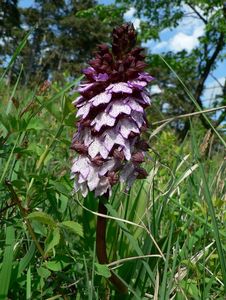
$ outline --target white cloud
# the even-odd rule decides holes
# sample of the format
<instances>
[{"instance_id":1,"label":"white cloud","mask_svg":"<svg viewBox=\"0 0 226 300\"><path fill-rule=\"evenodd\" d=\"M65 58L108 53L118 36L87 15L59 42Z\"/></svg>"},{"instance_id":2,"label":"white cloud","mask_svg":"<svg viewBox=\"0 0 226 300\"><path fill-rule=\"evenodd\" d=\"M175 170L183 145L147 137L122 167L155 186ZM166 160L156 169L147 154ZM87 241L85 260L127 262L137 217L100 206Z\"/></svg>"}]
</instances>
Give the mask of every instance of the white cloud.
<instances>
[{"instance_id":1,"label":"white cloud","mask_svg":"<svg viewBox=\"0 0 226 300\"><path fill-rule=\"evenodd\" d=\"M205 108L206 107L211 107L213 101L214 101L216 96L219 95L219 96L222 95L223 90L222 86L223 88L226 78L224 77L220 77L219 79L218 77L218 82L215 80L210 81L206 86L204 92L202 96L202 100L203 100Z\"/></svg>"},{"instance_id":2,"label":"white cloud","mask_svg":"<svg viewBox=\"0 0 226 300\"><path fill-rule=\"evenodd\" d=\"M136 19L132 20L132 22L134 26L134 27L137 31L140 27L140 22L141 22L139 18L134 18Z\"/></svg>"},{"instance_id":3,"label":"white cloud","mask_svg":"<svg viewBox=\"0 0 226 300\"><path fill-rule=\"evenodd\" d=\"M153 51L163 49L167 47L168 43L169 42L163 41L158 43L153 47Z\"/></svg>"},{"instance_id":4,"label":"white cloud","mask_svg":"<svg viewBox=\"0 0 226 300\"><path fill-rule=\"evenodd\" d=\"M151 40L144 43L143 42L143 46L147 47L153 52L160 53L163 51L171 51L176 52L186 50L189 52L199 45L199 39L204 33L205 24L197 17L189 6L183 3L182 8L185 14L185 15L176 28L166 28L161 31L160 35L161 41L156 43ZM199 13L203 15L203 11L196 7ZM130 13L134 12L131 8Z\"/></svg>"},{"instance_id":5,"label":"white cloud","mask_svg":"<svg viewBox=\"0 0 226 300\"><path fill-rule=\"evenodd\" d=\"M130 9L124 13L123 18L124 16L125 21L130 22L132 22L134 26L135 29L138 30L139 30L140 26L140 19L135 17L134 16L136 12L136 9L134 7L130 7Z\"/></svg>"},{"instance_id":6,"label":"white cloud","mask_svg":"<svg viewBox=\"0 0 226 300\"><path fill-rule=\"evenodd\" d=\"M199 37L201 37L203 35L204 31L204 26L200 26L194 29L193 33L190 35L187 34L183 32L178 32L174 37L169 40L169 50L176 52L184 50L186 50L189 52L199 45Z\"/></svg>"},{"instance_id":7,"label":"white cloud","mask_svg":"<svg viewBox=\"0 0 226 300\"><path fill-rule=\"evenodd\" d=\"M136 14L136 9L134 7L130 7L130 9L125 12L124 15L125 20L127 21L131 20L134 16L135 12Z\"/></svg>"},{"instance_id":8,"label":"white cloud","mask_svg":"<svg viewBox=\"0 0 226 300\"><path fill-rule=\"evenodd\" d=\"M178 52L184 50L188 51L189 52L199 45L199 37L201 37L204 33L204 27L205 26L201 25L198 27L194 28L192 33L190 34L180 31L175 31L175 35L167 40L163 40L157 43L156 43L152 40L148 40L147 42L143 43L142 44L143 47L147 47L149 49L153 52L160 53L158 52L164 51L171 50L169 51Z\"/></svg>"},{"instance_id":9,"label":"white cloud","mask_svg":"<svg viewBox=\"0 0 226 300\"><path fill-rule=\"evenodd\" d=\"M198 27L203 26L203 21L199 19L192 9L186 4L183 4L182 7L183 10L185 15L184 16L182 20L181 20L179 24L175 29L176 30L179 32L181 31L185 33L190 34L194 31L194 29ZM199 7L195 6L195 8L202 16L204 13Z\"/></svg>"}]
</instances>

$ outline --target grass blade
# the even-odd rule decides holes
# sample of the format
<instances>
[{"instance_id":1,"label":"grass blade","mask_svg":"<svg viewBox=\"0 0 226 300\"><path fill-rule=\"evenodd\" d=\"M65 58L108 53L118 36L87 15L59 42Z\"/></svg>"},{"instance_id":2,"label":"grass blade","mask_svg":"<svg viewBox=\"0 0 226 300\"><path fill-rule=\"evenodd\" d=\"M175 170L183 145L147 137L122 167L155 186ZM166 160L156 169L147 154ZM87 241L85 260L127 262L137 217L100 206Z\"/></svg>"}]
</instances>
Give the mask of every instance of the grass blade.
<instances>
[{"instance_id":1,"label":"grass blade","mask_svg":"<svg viewBox=\"0 0 226 300\"><path fill-rule=\"evenodd\" d=\"M18 47L16 49L7 67L0 78L0 84L1 82L12 65L16 59L17 57L23 49L25 46L27 42L28 38L33 31L34 30L32 30L28 32L20 43Z\"/></svg>"},{"instance_id":2,"label":"grass blade","mask_svg":"<svg viewBox=\"0 0 226 300\"><path fill-rule=\"evenodd\" d=\"M160 57L167 66L172 72L181 84L189 97L199 111L201 111L201 109L196 100L184 83L173 69L161 55L159 55ZM226 143L222 137L212 124L208 117L203 113L204 114L202 114L205 119L208 123L212 129L221 141L224 146L226 147Z\"/></svg>"},{"instance_id":3,"label":"grass blade","mask_svg":"<svg viewBox=\"0 0 226 300\"><path fill-rule=\"evenodd\" d=\"M4 253L2 266L0 274L0 283L1 281L0 290L0 300L3 300L7 298L9 286L10 284L11 275L13 264L13 250L15 243L15 230L13 226L8 226L6 229L6 238L5 249Z\"/></svg>"},{"instance_id":4,"label":"grass blade","mask_svg":"<svg viewBox=\"0 0 226 300\"><path fill-rule=\"evenodd\" d=\"M226 293L226 256L224 252L220 237L219 229L214 207L213 204L212 199L205 172L202 161L200 160L199 153L198 145L197 144L195 135L194 130L191 123L192 143L193 147L196 158L199 163L200 178L202 178L203 182L203 194L206 202L208 206L208 210L211 217L212 223L212 227L214 239L215 239L216 243L217 250L219 257L224 285L225 295Z\"/></svg>"}]
</instances>

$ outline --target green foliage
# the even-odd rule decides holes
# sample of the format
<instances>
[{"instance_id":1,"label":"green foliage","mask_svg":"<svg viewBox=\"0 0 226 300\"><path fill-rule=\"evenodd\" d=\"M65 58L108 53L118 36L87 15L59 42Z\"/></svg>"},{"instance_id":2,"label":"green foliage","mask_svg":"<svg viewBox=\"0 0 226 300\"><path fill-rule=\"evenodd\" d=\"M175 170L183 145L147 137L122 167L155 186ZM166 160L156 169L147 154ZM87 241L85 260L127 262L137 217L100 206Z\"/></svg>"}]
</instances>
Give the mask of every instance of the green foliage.
<instances>
[{"instance_id":1,"label":"green foliage","mask_svg":"<svg viewBox=\"0 0 226 300\"><path fill-rule=\"evenodd\" d=\"M107 240L110 265L100 265L95 258L95 233L96 219L94 215L98 202L91 193L83 203L80 195L71 196L72 184L69 177L72 155L69 150L73 129L73 123L69 122L68 115L75 115L70 102L75 98L69 95L69 90L75 83L62 87L55 84L40 96L39 90L22 92L18 84L14 95L17 104L12 103L7 119L1 106L1 168L3 172L1 176L1 221L4 229L1 233L0 270L2 295L15 299L28 297L35 298L68 297L68 299L105 299L105 287L112 268L123 280L130 291L126 299L144 299L153 295L163 300L173 297L177 299L208 299L224 297L226 236L224 231L226 221L223 183L225 167L223 163L223 154L216 136L211 143L207 142L208 151L203 154L204 131L196 130L197 122L193 120L190 134L181 144L171 128L161 127L151 139L150 160L146 165L150 175L143 181L137 181L129 193L126 193L123 186L117 186L110 201L107 205L110 217L117 218L108 220ZM10 179L14 189L26 212L26 218L21 212L17 204L13 202L11 193L4 184L5 177ZM36 239L43 250L44 256L40 254L27 226L28 220L32 226ZM5 108L10 103L12 91L6 91L3 101ZM112 287L108 286L112 299L120 299L120 295ZM25 126L18 127L16 121Z\"/></svg>"},{"instance_id":2,"label":"green foliage","mask_svg":"<svg viewBox=\"0 0 226 300\"><path fill-rule=\"evenodd\" d=\"M97 200L91 192L84 200L79 193L72 195L73 183L70 179L70 169L74 155L70 150L70 146L75 122L74 109L71 103L76 95L71 95L71 89L76 87L81 78L65 83L54 81L46 90L35 83L33 89L21 85L23 78L21 65L17 61L20 71L12 87L7 83L4 76L9 74L21 51L25 50L25 43L30 40L27 35L19 45L11 62L2 77L0 88L1 102L0 113L0 221L2 229L0 233L0 299L107 299L107 294L113 299L187 299L224 299L226 282L225 262L226 240L225 226L226 222L225 191L224 134L212 129L207 140L208 132L202 128L196 117L190 118L191 125L190 130L182 142L178 139L176 126L162 126L149 130L146 137L151 146L145 167L149 173L147 180L137 181L128 193L123 185L115 186L112 197L107 204L108 211L107 248L110 264L100 265L96 259L95 248L95 239ZM165 96L177 99L177 115L190 109L193 98L193 86L197 76L196 72L195 53L189 55L184 52L177 55L168 54L162 59L156 56L150 57L153 70L165 88ZM119 276L129 288L129 295L121 296L108 282L111 269ZM96 13L102 20L110 13L101 6L97 7L97 12L91 8L87 10L88 1L83 1L80 18L87 18ZM158 109L163 102L160 97L146 117L151 121L159 118ZM37 8L27 14L30 22L36 22ZM45 1L45 8L52 14L54 9L52 1ZM169 2L153 1L154 8L162 3L164 9ZM5 183L6 178L11 181L11 190ZM136 1L141 10L144 1ZM185 68L186 64L191 75L187 77ZM65 1L55 1L60 7ZM183 107L180 97L186 100ZM180 16L176 14L174 21L178 20ZM57 9L54 14L59 17ZM153 36L158 34L153 31Z\"/></svg>"},{"instance_id":3,"label":"green foliage","mask_svg":"<svg viewBox=\"0 0 226 300\"><path fill-rule=\"evenodd\" d=\"M104 277L105 278L109 278L111 275L109 268L105 265L102 265L98 263L95 263L96 273L97 274Z\"/></svg>"},{"instance_id":4,"label":"green foliage","mask_svg":"<svg viewBox=\"0 0 226 300\"><path fill-rule=\"evenodd\" d=\"M10 279L12 270L13 262L13 250L15 243L15 230L13 226L8 226L6 229L6 244L4 253L3 258L0 275L1 284L0 291L0 299L5 299L8 294L9 287L10 283Z\"/></svg>"}]
</instances>

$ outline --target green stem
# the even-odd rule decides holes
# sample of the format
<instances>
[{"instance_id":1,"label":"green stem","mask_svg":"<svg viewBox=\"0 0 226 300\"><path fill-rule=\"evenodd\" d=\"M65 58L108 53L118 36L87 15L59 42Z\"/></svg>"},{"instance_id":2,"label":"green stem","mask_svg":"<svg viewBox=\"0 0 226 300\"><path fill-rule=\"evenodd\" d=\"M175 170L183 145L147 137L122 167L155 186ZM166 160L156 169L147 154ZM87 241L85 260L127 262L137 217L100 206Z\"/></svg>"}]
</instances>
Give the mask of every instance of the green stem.
<instances>
[{"instance_id":1,"label":"green stem","mask_svg":"<svg viewBox=\"0 0 226 300\"><path fill-rule=\"evenodd\" d=\"M32 238L32 239L34 242L41 255L44 259L46 259L45 254L42 248L37 239L34 231L31 225L29 220L26 218L27 214L27 210L22 206L21 201L17 195L13 187L11 182L9 180L5 180L5 183L11 194L12 199L13 203L17 204L19 208L21 214L26 224L28 231Z\"/></svg>"},{"instance_id":2,"label":"green stem","mask_svg":"<svg viewBox=\"0 0 226 300\"><path fill-rule=\"evenodd\" d=\"M108 261L106 247L106 227L107 221L106 217L103 217L98 215L97 219L96 238L96 251L99 263L102 264L108 264ZM111 276L109 280L115 287L120 293L125 294L129 291L128 290L127 288L121 280L111 271ZM107 215L107 209L103 203L99 199L98 213L103 215Z\"/></svg>"}]
</instances>

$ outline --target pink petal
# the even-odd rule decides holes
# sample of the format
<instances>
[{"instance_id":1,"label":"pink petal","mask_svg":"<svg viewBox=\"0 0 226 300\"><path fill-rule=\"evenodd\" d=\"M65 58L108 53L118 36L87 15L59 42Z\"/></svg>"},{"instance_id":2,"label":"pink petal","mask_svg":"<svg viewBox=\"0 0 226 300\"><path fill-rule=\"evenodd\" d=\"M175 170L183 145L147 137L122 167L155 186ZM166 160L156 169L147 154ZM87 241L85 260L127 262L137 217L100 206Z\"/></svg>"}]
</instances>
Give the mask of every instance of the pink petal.
<instances>
[{"instance_id":1,"label":"pink petal","mask_svg":"<svg viewBox=\"0 0 226 300\"><path fill-rule=\"evenodd\" d=\"M84 197L86 197L88 193L88 188L86 183L82 183L81 185L80 183L80 189L83 196Z\"/></svg>"},{"instance_id":2,"label":"pink petal","mask_svg":"<svg viewBox=\"0 0 226 300\"><path fill-rule=\"evenodd\" d=\"M76 117L78 117L82 116L82 118L85 118L89 113L91 106L91 105L92 104L88 103L86 104L80 108L79 109L77 112Z\"/></svg>"},{"instance_id":3,"label":"pink petal","mask_svg":"<svg viewBox=\"0 0 226 300\"><path fill-rule=\"evenodd\" d=\"M80 186L77 181L77 177L74 182L74 184L73 188L76 193L78 190L79 190Z\"/></svg>"},{"instance_id":4,"label":"pink petal","mask_svg":"<svg viewBox=\"0 0 226 300\"><path fill-rule=\"evenodd\" d=\"M90 89L95 83L89 83L87 84L80 84L79 88L76 90L81 93L86 91Z\"/></svg>"},{"instance_id":5,"label":"pink petal","mask_svg":"<svg viewBox=\"0 0 226 300\"><path fill-rule=\"evenodd\" d=\"M120 174L120 181L122 182L126 182L129 176L132 176L130 175L134 172L134 168L135 169L133 164L130 162L126 164L125 165Z\"/></svg>"},{"instance_id":6,"label":"pink petal","mask_svg":"<svg viewBox=\"0 0 226 300\"><path fill-rule=\"evenodd\" d=\"M79 174L79 178L78 183L80 184L85 182L86 180L87 179L83 177L82 174Z\"/></svg>"},{"instance_id":7,"label":"pink petal","mask_svg":"<svg viewBox=\"0 0 226 300\"><path fill-rule=\"evenodd\" d=\"M150 105L151 102L149 97L148 97L146 93L142 92L141 95L145 103Z\"/></svg>"},{"instance_id":8,"label":"pink petal","mask_svg":"<svg viewBox=\"0 0 226 300\"><path fill-rule=\"evenodd\" d=\"M93 158L99 153L99 152L101 145L99 138L95 138L93 142L91 144L88 149L88 152L92 159Z\"/></svg>"},{"instance_id":9,"label":"pink petal","mask_svg":"<svg viewBox=\"0 0 226 300\"><path fill-rule=\"evenodd\" d=\"M143 107L141 106L137 103L137 99L135 98L131 98L127 97L129 98L125 98L129 100L128 101L127 103L131 108L132 109L139 112L143 112Z\"/></svg>"},{"instance_id":10,"label":"pink petal","mask_svg":"<svg viewBox=\"0 0 226 300\"><path fill-rule=\"evenodd\" d=\"M148 82L149 82L155 79L155 78L150 75L148 74L150 73L144 72L140 73L139 72L139 76L138 79L147 81Z\"/></svg>"},{"instance_id":11,"label":"pink petal","mask_svg":"<svg viewBox=\"0 0 226 300\"><path fill-rule=\"evenodd\" d=\"M109 152L104 145L103 143L100 148L100 152L99 150L101 156L105 159L108 157Z\"/></svg>"},{"instance_id":12,"label":"pink petal","mask_svg":"<svg viewBox=\"0 0 226 300\"><path fill-rule=\"evenodd\" d=\"M100 180L98 176L94 176L89 182L88 180L88 186L90 190L91 191L92 191L97 188L98 185Z\"/></svg>"},{"instance_id":13,"label":"pink petal","mask_svg":"<svg viewBox=\"0 0 226 300\"><path fill-rule=\"evenodd\" d=\"M110 85L105 89L111 93L127 93L131 94L132 92L132 88L128 86L128 84L124 82L118 82L120 83L115 83Z\"/></svg>"},{"instance_id":14,"label":"pink petal","mask_svg":"<svg viewBox=\"0 0 226 300\"><path fill-rule=\"evenodd\" d=\"M131 158L131 150L130 143L127 141L125 141L125 146L123 148L123 152L125 156L126 160L128 160L128 162Z\"/></svg>"},{"instance_id":15,"label":"pink petal","mask_svg":"<svg viewBox=\"0 0 226 300\"><path fill-rule=\"evenodd\" d=\"M115 160L113 159L109 159L111 160L106 161L100 168L98 172L100 176L102 176L106 174L107 172L112 170L112 169L115 165Z\"/></svg>"},{"instance_id":16,"label":"pink petal","mask_svg":"<svg viewBox=\"0 0 226 300\"><path fill-rule=\"evenodd\" d=\"M83 73L87 75L88 75L92 74L91 75L94 74L95 74L96 71L95 70L93 67L90 66L88 67L84 69L83 68Z\"/></svg>"},{"instance_id":17,"label":"pink petal","mask_svg":"<svg viewBox=\"0 0 226 300\"><path fill-rule=\"evenodd\" d=\"M85 179L86 179L89 174L90 168L89 170L89 166L83 168L82 169L81 167L80 172Z\"/></svg>"},{"instance_id":18,"label":"pink petal","mask_svg":"<svg viewBox=\"0 0 226 300\"><path fill-rule=\"evenodd\" d=\"M109 103L112 97L112 95L105 92L104 92L102 93L101 93L90 99L89 102L92 102L93 106L95 106L95 107L101 104Z\"/></svg>"},{"instance_id":19,"label":"pink petal","mask_svg":"<svg viewBox=\"0 0 226 300\"><path fill-rule=\"evenodd\" d=\"M105 112L101 112L103 113L98 114L96 118L92 121L91 125L97 124L95 126L95 130L99 131L103 125L110 126L114 126L115 122L115 118L112 117Z\"/></svg>"},{"instance_id":20,"label":"pink petal","mask_svg":"<svg viewBox=\"0 0 226 300\"><path fill-rule=\"evenodd\" d=\"M80 96L76 98L72 103L74 105L76 105L83 102L84 100L83 96Z\"/></svg>"},{"instance_id":21,"label":"pink petal","mask_svg":"<svg viewBox=\"0 0 226 300\"><path fill-rule=\"evenodd\" d=\"M113 130L109 130L105 133L105 137L104 144L106 149L110 152L112 148L114 145L115 144L121 145L124 146L125 144L125 142L122 136L120 135L122 134L117 133Z\"/></svg>"},{"instance_id":22,"label":"pink petal","mask_svg":"<svg viewBox=\"0 0 226 300\"><path fill-rule=\"evenodd\" d=\"M107 73L99 73L98 75L94 76L94 79L97 81L107 81L109 77Z\"/></svg>"},{"instance_id":23,"label":"pink petal","mask_svg":"<svg viewBox=\"0 0 226 300\"><path fill-rule=\"evenodd\" d=\"M87 157L81 155L73 161L72 169L72 173L80 172L81 167L82 168L86 168L88 166Z\"/></svg>"},{"instance_id":24,"label":"pink petal","mask_svg":"<svg viewBox=\"0 0 226 300\"><path fill-rule=\"evenodd\" d=\"M146 81L132 80L134 81L129 81L128 84L130 87L139 89L143 89L147 84L147 83Z\"/></svg>"},{"instance_id":25,"label":"pink petal","mask_svg":"<svg viewBox=\"0 0 226 300\"><path fill-rule=\"evenodd\" d=\"M139 128L143 125L144 121L143 116L143 114L139 112L133 111L131 114L132 119L136 122Z\"/></svg>"},{"instance_id":26,"label":"pink petal","mask_svg":"<svg viewBox=\"0 0 226 300\"><path fill-rule=\"evenodd\" d=\"M89 173L89 165L88 163L89 159L87 157L83 156L79 156L78 159L74 160L72 168L72 173L81 173L83 177L84 178L86 179Z\"/></svg>"},{"instance_id":27,"label":"pink petal","mask_svg":"<svg viewBox=\"0 0 226 300\"><path fill-rule=\"evenodd\" d=\"M100 179L98 175L98 167L96 167L92 166L90 173L88 177L87 184L88 182L88 186L90 190L91 191L92 191L98 186Z\"/></svg>"},{"instance_id":28,"label":"pink petal","mask_svg":"<svg viewBox=\"0 0 226 300\"><path fill-rule=\"evenodd\" d=\"M120 120L117 125L118 127L119 125L120 131L121 133L124 138L127 139L129 135L132 132L130 131L137 133L139 133L140 132L138 128L134 122L129 120L125 118L121 120Z\"/></svg>"},{"instance_id":29,"label":"pink petal","mask_svg":"<svg viewBox=\"0 0 226 300\"><path fill-rule=\"evenodd\" d=\"M100 196L106 193L108 189L111 189L111 187L109 183L109 181L107 177L102 177L95 191L95 196L97 196L95 197Z\"/></svg>"},{"instance_id":30,"label":"pink petal","mask_svg":"<svg viewBox=\"0 0 226 300\"><path fill-rule=\"evenodd\" d=\"M83 138L83 139L85 146L89 146L91 144L92 140L91 133L89 129L84 129Z\"/></svg>"},{"instance_id":31,"label":"pink petal","mask_svg":"<svg viewBox=\"0 0 226 300\"><path fill-rule=\"evenodd\" d=\"M90 129L86 128L82 128L84 129L79 129L77 133L73 136L72 143L78 140L79 141L83 143L84 141L85 146L89 146L90 144L93 140L91 136L91 134Z\"/></svg>"},{"instance_id":32,"label":"pink petal","mask_svg":"<svg viewBox=\"0 0 226 300\"><path fill-rule=\"evenodd\" d=\"M115 101L111 104L111 107L109 113L112 117L116 118L120 113L130 114L131 112L131 108L127 105L121 101L117 101L119 100Z\"/></svg>"}]
</instances>

